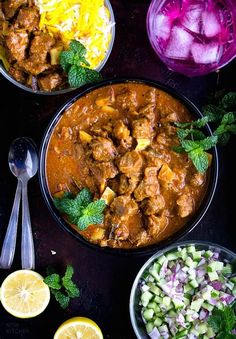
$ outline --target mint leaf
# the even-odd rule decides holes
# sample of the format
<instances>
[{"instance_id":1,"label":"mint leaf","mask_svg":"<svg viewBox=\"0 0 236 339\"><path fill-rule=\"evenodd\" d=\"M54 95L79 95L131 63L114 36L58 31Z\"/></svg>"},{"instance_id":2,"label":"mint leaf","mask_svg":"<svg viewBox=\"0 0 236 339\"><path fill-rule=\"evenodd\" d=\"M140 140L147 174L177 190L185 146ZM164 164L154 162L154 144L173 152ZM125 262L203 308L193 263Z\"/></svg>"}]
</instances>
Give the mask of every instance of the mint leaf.
<instances>
[{"instance_id":1,"label":"mint leaf","mask_svg":"<svg viewBox=\"0 0 236 339\"><path fill-rule=\"evenodd\" d=\"M65 309L69 306L70 298L69 296L58 290L51 290L51 292L55 297L56 300L60 305L63 309Z\"/></svg>"},{"instance_id":2,"label":"mint leaf","mask_svg":"<svg viewBox=\"0 0 236 339\"><path fill-rule=\"evenodd\" d=\"M94 215L90 215L92 216L84 215L78 219L77 225L80 230L84 230L90 225L95 224L99 224L103 223L104 218L103 214L98 214Z\"/></svg>"},{"instance_id":3,"label":"mint leaf","mask_svg":"<svg viewBox=\"0 0 236 339\"><path fill-rule=\"evenodd\" d=\"M178 146L174 146L173 145L172 150L178 153L182 153L185 152L184 148L180 145L176 145Z\"/></svg>"},{"instance_id":4,"label":"mint leaf","mask_svg":"<svg viewBox=\"0 0 236 339\"><path fill-rule=\"evenodd\" d=\"M195 149L199 148L199 146L198 142L190 140L184 140L181 142L182 146L186 152L189 152Z\"/></svg>"},{"instance_id":5,"label":"mint leaf","mask_svg":"<svg viewBox=\"0 0 236 339\"><path fill-rule=\"evenodd\" d=\"M211 122L215 122L221 120L224 115L225 113L226 115L226 111L223 109L211 104L210 104L203 106L203 111L204 115L208 117L208 121Z\"/></svg>"},{"instance_id":6,"label":"mint leaf","mask_svg":"<svg viewBox=\"0 0 236 339\"><path fill-rule=\"evenodd\" d=\"M230 92L226 94L220 101L219 105L225 109L226 110L231 110L232 108L236 109L236 92Z\"/></svg>"},{"instance_id":7,"label":"mint leaf","mask_svg":"<svg viewBox=\"0 0 236 339\"><path fill-rule=\"evenodd\" d=\"M74 273L74 270L72 266L71 265L67 265L66 271L64 276L62 279L62 283L69 297L72 298L79 297L80 293L79 289L76 284L72 281L72 277Z\"/></svg>"},{"instance_id":8,"label":"mint leaf","mask_svg":"<svg viewBox=\"0 0 236 339\"><path fill-rule=\"evenodd\" d=\"M76 40L73 40L71 41L69 46L72 52L77 53L82 57L84 57L86 55L87 51L84 45L80 42Z\"/></svg>"},{"instance_id":9,"label":"mint leaf","mask_svg":"<svg viewBox=\"0 0 236 339\"><path fill-rule=\"evenodd\" d=\"M90 83L96 82L102 79L100 73L99 73L96 71L85 67L74 65L70 67L68 74L68 80L71 87L79 87L84 85Z\"/></svg>"},{"instance_id":10,"label":"mint leaf","mask_svg":"<svg viewBox=\"0 0 236 339\"><path fill-rule=\"evenodd\" d=\"M178 129L177 134L178 138L181 139L185 139L187 136L191 135L191 137L193 137L198 140L203 139L206 137L204 133L199 130L195 129Z\"/></svg>"},{"instance_id":11,"label":"mint leaf","mask_svg":"<svg viewBox=\"0 0 236 339\"><path fill-rule=\"evenodd\" d=\"M75 199L77 204L82 206L84 208L90 203L92 202L92 195L90 191L86 188L82 189L76 197Z\"/></svg>"},{"instance_id":12,"label":"mint leaf","mask_svg":"<svg viewBox=\"0 0 236 339\"><path fill-rule=\"evenodd\" d=\"M200 147L193 150L188 153L189 158L191 159L194 165L198 171L198 172L202 173L206 172L207 169L209 164L208 161L208 156L206 152L204 152Z\"/></svg>"},{"instance_id":13,"label":"mint leaf","mask_svg":"<svg viewBox=\"0 0 236 339\"><path fill-rule=\"evenodd\" d=\"M68 72L71 65L73 65L74 61L74 52L72 51L62 51L60 54L60 63L64 71Z\"/></svg>"},{"instance_id":14,"label":"mint leaf","mask_svg":"<svg viewBox=\"0 0 236 339\"><path fill-rule=\"evenodd\" d=\"M207 116L204 116L204 117L197 119L197 120L185 123L176 122L175 124L176 126L181 128L192 127L201 128L205 126L208 122L209 120Z\"/></svg>"},{"instance_id":15,"label":"mint leaf","mask_svg":"<svg viewBox=\"0 0 236 339\"><path fill-rule=\"evenodd\" d=\"M221 123L222 124L226 125L226 124L228 125L234 123L236 120L236 116L233 112L229 112L223 116Z\"/></svg>"},{"instance_id":16,"label":"mint leaf","mask_svg":"<svg viewBox=\"0 0 236 339\"><path fill-rule=\"evenodd\" d=\"M202 140L198 141L199 146L204 150L205 150L205 151L210 149L216 145L218 140L218 137L215 135L208 137Z\"/></svg>"},{"instance_id":17,"label":"mint leaf","mask_svg":"<svg viewBox=\"0 0 236 339\"><path fill-rule=\"evenodd\" d=\"M50 288L58 290L61 289L62 285L61 284L61 279L59 275L60 274L53 273L55 274L52 274L48 276L44 279L44 281Z\"/></svg>"},{"instance_id":18,"label":"mint leaf","mask_svg":"<svg viewBox=\"0 0 236 339\"><path fill-rule=\"evenodd\" d=\"M216 333L220 331L221 331L222 327L222 312L220 310L214 309L211 316L208 319L208 323L210 326L214 331ZM221 312L218 312L219 311Z\"/></svg>"},{"instance_id":19,"label":"mint leaf","mask_svg":"<svg viewBox=\"0 0 236 339\"><path fill-rule=\"evenodd\" d=\"M101 214L105 208L106 206L105 200L101 199L93 202L92 202L83 210L82 215L85 216L92 216L97 214Z\"/></svg>"}]
</instances>

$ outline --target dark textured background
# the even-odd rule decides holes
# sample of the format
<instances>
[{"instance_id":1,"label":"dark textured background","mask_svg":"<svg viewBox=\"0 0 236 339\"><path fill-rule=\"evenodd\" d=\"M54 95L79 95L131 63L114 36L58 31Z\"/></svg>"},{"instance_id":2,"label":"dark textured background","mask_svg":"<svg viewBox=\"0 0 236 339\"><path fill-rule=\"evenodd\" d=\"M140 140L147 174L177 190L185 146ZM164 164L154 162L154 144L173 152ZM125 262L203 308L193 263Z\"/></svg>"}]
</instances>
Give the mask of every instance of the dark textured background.
<instances>
[{"instance_id":1,"label":"dark textured background","mask_svg":"<svg viewBox=\"0 0 236 339\"><path fill-rule=\"evenodd\" d=\"M75 268L75 281L79 284L81 291L81 297L72 302L68 310L64 311L52 299L49 306L43 314L30 320L22 320L9 316L0 305L0 339L23 339L52 338L55 331L62 322L70 317L78 315L90 317L98 323L102 330L105 338L118 339L131 339L135 337L130 323L128 307L130 290L135 276L143 263L147 260L149 256L127 257L110 255L97 252L83 245L62 230L53 219L46 206L41 193L37 176L29 181L29 202L36 249L36 271L45 275L45 268L50 264L62 269L70 262ZM194 102L200 108L206 101L207 95L217 87L217 73L203 77L195 78L187 78L169 71L159 60L150 46L147 36L145 22L149 1L133 0L112 0L116 21L116 36L113 50L107 63L102 72L104 79L127 76L139 76L160 81L171 86ZM0 76L1 121L0 144L0 239L2 243L12 206L16 187L16 180L9 170L7 160L9 146L13 139L20 136L32 137L39 147L46 127L54 114L62 104L80 90L66 95L45 97L26 93L11 84L5 79ZM209 240L218 243L236 251L235 230L235 190L236 186L235 173L235 138L223 149L219 149L220 168L218 185L214 199L207 213L201 223L185 239ZM236 65L235 60L219 72L219 88L236 89L235 79ZM18 246L12 270L20 269L20 252ZM9 272L0 269L0 284ZM55 255L51 255L51 250L56 251ZM21 240L19 231L18 244Z\"/></svg>"}]
</instances>

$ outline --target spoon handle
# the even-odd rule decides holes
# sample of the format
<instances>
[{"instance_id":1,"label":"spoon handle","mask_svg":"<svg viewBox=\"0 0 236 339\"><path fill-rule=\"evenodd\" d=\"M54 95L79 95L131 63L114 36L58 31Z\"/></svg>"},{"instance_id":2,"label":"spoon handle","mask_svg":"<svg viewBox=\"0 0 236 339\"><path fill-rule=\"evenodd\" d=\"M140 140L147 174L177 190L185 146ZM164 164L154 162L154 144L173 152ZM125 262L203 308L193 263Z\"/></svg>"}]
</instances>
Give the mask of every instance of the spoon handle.
<instances>
[{"instance_id":1,"label":"spoon handle","mask_svg":"<svg viewBox=\"0 0 236 339\"><path fill-rule=\"evenodd\" d=\"M20 201L21 197L22 185L20 180L18 180L14 201L11 214L8 225L6 234L4 239L0 260L0 267L6 269L10 269L12 264L15 252L17 233L18 218L19 212Z\"/></svg>"},{"instance_id":2,"label":"spoon handle","mask_svg":"<svg viewBox=\"0 0 236 339\"><path fill-rule=\"evenodd\" d=\"M27 189L27 183L22 182L22 230L21 251L21 257L22 269L34 269L35 267L35 260L34 245L30 217L28 200Z\"/></svg>"}]
</instances>

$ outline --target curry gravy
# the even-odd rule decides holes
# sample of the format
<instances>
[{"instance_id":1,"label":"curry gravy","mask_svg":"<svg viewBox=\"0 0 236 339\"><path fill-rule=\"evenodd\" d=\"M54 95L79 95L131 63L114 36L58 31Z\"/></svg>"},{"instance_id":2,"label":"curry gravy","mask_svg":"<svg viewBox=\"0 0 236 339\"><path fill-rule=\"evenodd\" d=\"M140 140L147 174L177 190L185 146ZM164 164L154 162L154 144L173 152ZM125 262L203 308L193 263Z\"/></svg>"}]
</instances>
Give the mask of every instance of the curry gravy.
<instances>
[{"instance_id":1,"label":"curry gravy","mask_svg":"<svg viewBox=\"0 0 236 339\"><path fill-rule=\"evenodd\" d=\"M141 83L125 83L105 86L92 91L81 97L62 115L51 136L46 157L46 173L49 190L53 197L58 196L68 191L76 195L82 188L86 187L93 193L94 199L103 198L107 187L114 193L109 199L104 215L104 223L99 225L91 225L84 231L80 231L76 225L71 225L87 240L98 245L119 248L135 248L157 243L161 240L171 235L181 228L196 212L205 194L207 186L207 174L199 174L185 153L177 153L171 149L179 144L174 122L187 122L193 119L186 107L178 100L163 91Z\"/></svg>"}]
</instances>

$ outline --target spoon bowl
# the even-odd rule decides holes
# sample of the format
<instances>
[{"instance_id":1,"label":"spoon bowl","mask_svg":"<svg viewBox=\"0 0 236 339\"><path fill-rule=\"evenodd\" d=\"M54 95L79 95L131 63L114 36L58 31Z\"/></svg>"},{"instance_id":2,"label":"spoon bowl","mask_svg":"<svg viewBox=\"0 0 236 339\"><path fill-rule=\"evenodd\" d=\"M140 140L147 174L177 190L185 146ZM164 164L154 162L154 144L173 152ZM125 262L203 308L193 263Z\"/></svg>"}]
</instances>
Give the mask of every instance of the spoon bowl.
<instances>
[{"instance_id":1,"label":"spoon bowl","mask_svg":"<svg viewBox=\"0 0 236 339\"><path fill-rule=\"evenodd\" d=\"M35 265L35 259L33 238L31 226L27 190L27 186L28 180L34 176L37 172L38 166L38 157L36 147L32 139L25 137L21 137L14 140L10 146L8 158L9 167L14 176L18 178L18 182L11 214L3 244L0 260L0 268L10 268L12 264L14 256L16 244L19 209L21 195L22 197L22 229L21 252L22 269L34 269Z\"/></svg>"}]
</instances>

